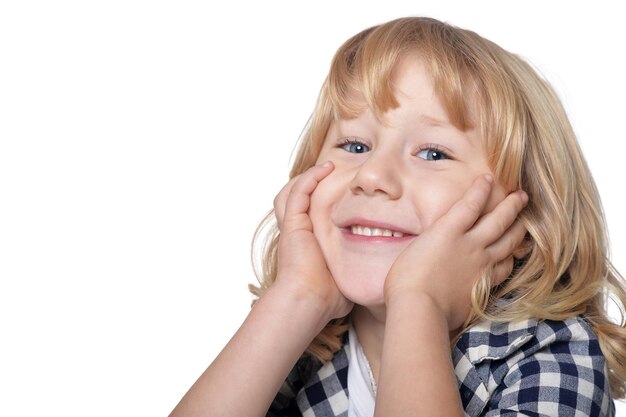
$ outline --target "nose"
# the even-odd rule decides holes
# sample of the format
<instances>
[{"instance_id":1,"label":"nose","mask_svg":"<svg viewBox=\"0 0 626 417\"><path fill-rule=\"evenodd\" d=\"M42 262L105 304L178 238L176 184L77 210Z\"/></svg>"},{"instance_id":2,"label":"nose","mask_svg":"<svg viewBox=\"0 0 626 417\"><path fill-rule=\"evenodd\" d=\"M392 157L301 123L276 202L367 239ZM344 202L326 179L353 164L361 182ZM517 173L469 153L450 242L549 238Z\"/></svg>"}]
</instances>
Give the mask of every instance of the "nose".
<instances>
[{"instance_id":1,"label":"nose","mask_svg":"<svg viewBox=\"0 0 626 417\"><path fill-rule=\"evenodd\" d=\"M385 195L390 199L394 200L399 198L402 194L401 171L401 161L397 160L389 155L379 154L372 152L367 160L359 166L350 184L351 191L355 194L363 194L368 196Z\"/></svg>"}]
</instances>

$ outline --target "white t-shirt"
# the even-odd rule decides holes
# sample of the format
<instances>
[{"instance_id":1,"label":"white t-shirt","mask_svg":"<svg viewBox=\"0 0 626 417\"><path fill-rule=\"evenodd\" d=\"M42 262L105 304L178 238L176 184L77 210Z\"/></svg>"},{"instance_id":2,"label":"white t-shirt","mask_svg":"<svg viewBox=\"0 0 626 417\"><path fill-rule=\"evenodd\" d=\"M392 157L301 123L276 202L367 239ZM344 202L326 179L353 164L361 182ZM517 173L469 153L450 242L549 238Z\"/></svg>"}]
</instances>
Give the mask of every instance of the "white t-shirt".
<instances>
[{"instance_id":1,"label":"white t-shirt","mask_svg":"<svg viewBox=\"0 0 626 417\"><path fill-rule=\"evenodd\" d=\"M348 387L348 417L372 417L374 414L376 390L376 386L371 369L361 345L358 340L355 329L350 325L349 332L349 353L350 353L347 379Z\"/></svg>"}]
</instances>

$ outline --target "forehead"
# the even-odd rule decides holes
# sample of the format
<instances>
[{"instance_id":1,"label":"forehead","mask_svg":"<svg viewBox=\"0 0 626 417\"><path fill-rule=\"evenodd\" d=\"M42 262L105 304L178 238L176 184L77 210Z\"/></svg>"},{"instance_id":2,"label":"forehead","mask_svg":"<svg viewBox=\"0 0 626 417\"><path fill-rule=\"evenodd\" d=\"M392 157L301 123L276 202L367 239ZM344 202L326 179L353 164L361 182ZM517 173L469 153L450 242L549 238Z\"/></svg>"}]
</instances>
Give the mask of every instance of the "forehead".
<instances>
[{"instance_id":1,"label":"forehead","mask_svg":"<svg viewBox=\"0 0 626 417\"><path fill-rule=\"evenodd\" d=\"M371 73L361 82L352 85L348 94L340 94L337 100L333 100L334 120L350 120L370 110L381 124L386 124L389 114L401 105L411 107L424 124L435 125L451 124L461 131L473 130L478 119L478 95L473 87L474 83L472 79L463 79L462 74L439 73L437 80L432 76L434 63L417 53L407 53L400 56L387 77L376 76ZM462 90L458 91L461 83Z\"/></svg>"},{"instance_id":2,"label":"forehead","mask_svg":"<svg viewBox=\"0 0 626 417\"><path fill-rule=\"evenodd\" d=\"M415 56L409 55L400 59L394 68L392 75L391 82L393 93L400 105L411 107L415 112L415 116L420 118L423 122L432 122L437 121L445 123L450 123L448 113L436 91L434 80L424 61Z\"/></svg>"},{"instance_id":3,"label":"forehead","mask_svg":"<svg viewBox=\"0 0 626 417\"><path fill-rule=\"evenodd\" d=\"M335 113L334 121L342 125L349 125L356 121L374 124L378 123L390 127L391 120L430 127L449 128L459 128L450 120L449 113L441 99L430 71L424 60L415 55L407 55L398 60L394 67L387 85L395 102L381 114L375 110L383 106L376 106L372 98L381 95L371 92L374 86L363 85L361 91L354 91L347 98L353 108L359 108L363 110L356 114L352 113L342 117L340 111Z\"/></svg>"}]
</instances>

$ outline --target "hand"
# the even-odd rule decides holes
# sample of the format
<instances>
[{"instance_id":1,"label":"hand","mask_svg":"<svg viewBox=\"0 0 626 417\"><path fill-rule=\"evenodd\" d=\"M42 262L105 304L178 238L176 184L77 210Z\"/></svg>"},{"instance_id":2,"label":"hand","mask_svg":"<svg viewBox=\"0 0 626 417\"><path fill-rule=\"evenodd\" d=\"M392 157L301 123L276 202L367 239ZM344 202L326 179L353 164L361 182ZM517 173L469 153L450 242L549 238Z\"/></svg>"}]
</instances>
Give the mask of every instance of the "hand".
<instances>
[{"instance_id":1,"label":"hand","mask_svg":"<svg viewBox=\"0 0 626 417\"><path fill-rule=\"evenodd\" d=\"M326 163L312 167L303 173L291 179L279 193L274 200L274 207L280 233L278 244L278 267L276 284L288 290L293 291L292 295L310 297L322 307L329 315L329 319L343 317L349 313L353 305L340 292L327 266L321 249L313 232L313 226L308 213L311 195L319 183L335 168L331 162Z\"/></svg>"},{"instance_id":2,"label":"hand","mask_svg":"<svg viewBox=\"0 0 626 417\"><path fill-rule=\"evenodd\" d=\"M513 254L525 237L526 230L517 217L528 201L527 195L522 191L511 193L490 212L480 217L488 200L493 184L493 178L489 176L480 176L459 201L445 214L420 235L401 253L392 266L385 281L385 301L388 306L397 297L401 297L407 294L425 296L432 300L447 321L449 330L456 330L463 324L470 310L470 294L472 286L483 273L491 271L490 276L492 286L498 285L511 274L513 263Z\"/></svg>"}]
</instances>

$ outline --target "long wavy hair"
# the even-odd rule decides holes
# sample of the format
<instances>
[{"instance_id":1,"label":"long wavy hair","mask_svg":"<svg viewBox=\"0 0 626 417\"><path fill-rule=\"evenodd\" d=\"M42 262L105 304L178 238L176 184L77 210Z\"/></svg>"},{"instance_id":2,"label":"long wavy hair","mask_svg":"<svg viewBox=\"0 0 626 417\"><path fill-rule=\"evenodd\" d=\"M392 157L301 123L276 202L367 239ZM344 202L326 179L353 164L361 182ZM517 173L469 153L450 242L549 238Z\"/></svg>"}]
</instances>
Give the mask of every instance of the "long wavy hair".
<instances>
[{"instance_id":1,"label":"long wavy hair","mask_svg":"<svg viewBox=\"0 0 626 417\"><path fill-rule=\"evenodd\" d=\"M366 105L378 116L398 106L391 80L396 63L409 53L422 59L433 78L436 91L446 108L450 121L462 131L472 128L480 129L488 161L498 183L508 190L524 189L529 195L529 203L520 216L528 231L528 253L516 266L511 277L498 287L492 288L486 276L476 282L471 295L473 312L464 325L463 330L480 320L509 321L530 318L560 320L579 315L585 318L597 336L608 366L613 398L623 398L626 393L626 326L623 311L626 300L626 284L610 262L606 226L598 192L561 102L550 85L524 60L476 34L430 18L409 17L395 20L365 30L346 41L336 52L313 113L305 129L289 177L296 176L315 164L332 120L358 116L364 109L362 102L350 99L356 96L364 97ZM260 297L276 278L278 231L271 211L256 231L254 251L261 242L262 266L255 269L261 286L249 286L252 293ZM335 352L341 348L341 335L345 330L345 320L337 320L328 324L307 349L307 353L323 361L330 360ZM623 314L618 324L607 315L608 298L615 300ZM506 297L507 303L495 303Z\"/></svg>"}]
</instances>

